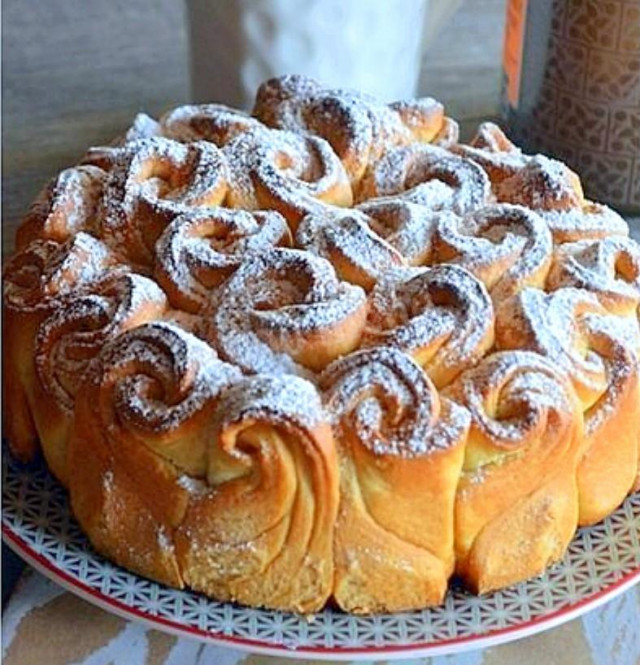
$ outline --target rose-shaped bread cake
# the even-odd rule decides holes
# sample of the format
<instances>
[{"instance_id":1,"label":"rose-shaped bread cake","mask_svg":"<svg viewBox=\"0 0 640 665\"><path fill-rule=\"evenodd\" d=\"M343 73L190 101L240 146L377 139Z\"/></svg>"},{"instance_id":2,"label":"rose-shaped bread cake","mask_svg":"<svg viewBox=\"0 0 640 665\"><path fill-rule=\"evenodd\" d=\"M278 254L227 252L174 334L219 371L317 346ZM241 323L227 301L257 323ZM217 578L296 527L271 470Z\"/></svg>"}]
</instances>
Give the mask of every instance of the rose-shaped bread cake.
<instances>
[{"instance_id":1,"label":"rose-shaped bread cake","mask_svg":"<svg viewBox=\"0 0 640 665\"><path fill-rule=\"evenodd\" d=\"M94 147L43 187L17 231L16 252L4 266L3 421L12 453L27 462L40 455L68 490L74 515L97 552L140 575L227 601L310 614L330 604L346 612L365 613L419 609L443 602L452 574L480 594L535 576L562 557L578 526L599 522L640 486L640 249L617 212L585 198L578 175L555 159L523 153L494 123L483 123L470 143L459 143L458 126L432 98L384 103L356 91L327 88L306 77L291 74L262 84L251 114L216 103L179 106L154 119L142 112L112 144Z\"/></svg>"}]
</instances>

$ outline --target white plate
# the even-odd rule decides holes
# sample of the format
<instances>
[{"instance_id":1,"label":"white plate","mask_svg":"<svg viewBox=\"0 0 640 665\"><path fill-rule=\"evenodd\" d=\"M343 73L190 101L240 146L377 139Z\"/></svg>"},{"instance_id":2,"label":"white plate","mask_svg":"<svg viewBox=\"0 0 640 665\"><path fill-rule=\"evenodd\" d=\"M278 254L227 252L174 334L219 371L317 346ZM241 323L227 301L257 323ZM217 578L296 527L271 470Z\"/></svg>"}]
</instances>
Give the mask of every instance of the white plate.
<instances>
[{"instance_id":1,"label":"white plate","mask_svg":"<svg viewBox=\"0 0 640 665\"><path fill-rule=\"evenodd\" d=\"M288 657L310 657L330 660L430 656L481 648L517 639L556 626L603 603L640 581L640 493L630 496L620 508L602 523L579 531L562 561L548 570L544 575L513 587L478 598L455 587L441 607L427 610L359 618L328 609L311 619L292 614L248 608L228 603L218 603L193 592L172 589L137 576L107 561L94 552L70 514L66 493L42 465L21 465L5 452L3 459L3 535L5 542L38 570L81 597L115 614L144 622L160 630L253 652Z\"/></svg>"}]
</instances>

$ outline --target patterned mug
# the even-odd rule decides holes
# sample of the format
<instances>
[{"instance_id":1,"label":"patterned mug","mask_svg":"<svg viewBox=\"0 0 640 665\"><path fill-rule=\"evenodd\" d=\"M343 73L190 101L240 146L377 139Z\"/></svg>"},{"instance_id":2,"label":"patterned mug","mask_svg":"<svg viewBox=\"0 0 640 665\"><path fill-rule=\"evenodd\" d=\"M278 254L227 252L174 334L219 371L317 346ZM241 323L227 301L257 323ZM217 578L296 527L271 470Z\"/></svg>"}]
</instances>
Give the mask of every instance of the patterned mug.
<instances>
[{"instance_id":1,"label":"patterned mug","mask_svg":"<svg viewBox=\"0 0 640 665\"><path fill-rule=\"evenodd\" d=\"M582 176L586 194L593 198L606 201L624 212L640 213L640 0L509 0L504 53L504 111L510 134L528 150L554 154L565 161Z\"/></svg>"}]
</instances>

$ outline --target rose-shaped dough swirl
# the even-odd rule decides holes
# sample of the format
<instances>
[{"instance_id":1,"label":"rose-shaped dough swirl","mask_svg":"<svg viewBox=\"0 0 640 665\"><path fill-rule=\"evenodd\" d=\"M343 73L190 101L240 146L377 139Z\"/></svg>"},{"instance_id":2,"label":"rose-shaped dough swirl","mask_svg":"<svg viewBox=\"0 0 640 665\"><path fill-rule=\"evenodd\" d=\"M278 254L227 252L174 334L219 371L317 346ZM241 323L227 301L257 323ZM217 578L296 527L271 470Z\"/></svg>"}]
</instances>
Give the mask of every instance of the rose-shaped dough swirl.
<instances>
[{"instance_id":1,"label":"rose-shaped dough swirl","mask_svg":"<svg viewBox=\"0 0 640 665\"><path fill-rule=\"evenodd\" d=\"M246 261L216 293L211 306L208 337L224 358L236 364L248 373L290 373L308 375L306 368L318 371L337 357L350 352L359 345L367 313L366 295L361 288L338 280L331 264L323 259L297 250L275 249Z\"/></svg>"},{"instance_id":2,"label":"rose-shaped dough swirl","mask_svg":"<svg viewBox=\"0 0 640 665\"><path fill-rule=\"evenodd\" d=\"M622 316L640 316L640 245L632 239L623 237L609 237L598 241L585 241L563 244L556 250L547 282L547 289L555 290L567 286L581 288L595 294L600 302L609 312Z\"/></svg>"},{"instance_id":3,"label":"rose-shaped dough swirl","mask_svg":"<svg viewBox=\"0 0 640 665\"><path fill-rule=\"evenodd\" d=\"M451 153L444 149L429 145L416 143L392 149L370 169L364 177L359 190L358 201L379 197L399 196L405 200L425 206L433 210L451 210L459 214L464 214L490 202L491 190L489 179L483 169L472 161Z\"/></svg>"},{"instance_id":4,"label":"rose-shaped dough swirl","mask_svg":"<svg viewBox=\"0 0 640 665\"><path fill-rule=\"evenodd\" d=\"M632 349L624 343L624 335L616 333L616 318L608 314L595 295L581 289L563 288L549 294L534 288L527 288L514 297L504 301L496 313L496 343L499 348L513 349L520 348L531 349L545 356L569 377L582 404L585 422L585 434L577 477L580 502L579 524L595 523L614 510L632 487L638 474L640 430L640 393L638 360Z\"/></svg>"},{"instance_id":5,"label":"rose-shaped dough swirl","mask_svg":"<svg viewBox=\"0 0 640 665\"><path fill-rule=\"evenodd\" d=\"M393 346L411 355L423 367L438 389L448 384L464 369L478 362L493 343L494 314L491 299L485 287L467 271L457 266L443 265L430 268L401 268L388 271L379 281L369 297L371 306L362 343L367 346Z\"/></svg>"},{"instance_id":6,"label":"rose-shaped dough swirl","mask_svg":"<svg viewBox=\"0 0 640 665\"><path fill-rule=\"evenodd\" d=\"M516 583L538 574L563 555L576 530L578 497L575 470L582 443L582 412L570 383L548 360L534 352L499 352L487 357L477 366L463 373L444 394L464 405L471 413L471 427L466 449L463 473L459 482L455 508L455 542L457 571L474 590L480 593Z\"/></svg>"},{"instance_id":7,"label":"rose-shaped dough swirl","mask_svg":"<svg viewBox=\"0 0 640 665\"><path fill-rule=\"evenodd\" d=\"M3 428L13 453L23 460L32 460L39 447L39 434L31 412L39 406L33 401L38 380L35 373L34 346L38 329L42 321L58 309L63 309L73 298L78 289L103 275L106 270L117 262L104 243L83 232L79 232L63 244L50 240L36 240L6 262L3 273L3 382L6 387L3 403Z\"/></svg>"},{"instance_id":8,"label":"rose-shaped dough swirl","mask_svg":"<svg viewBox=\"0 0 640 665\"><path fill-rule=\"evenodd\" d=\"M166 292L172 305L192 313L200 312L209 302L212 290L228 278L239 266L252 255L266 251L276 246L291 246L290 232L285 219L276 211L261 211L251 212L222 208L201 208L180 216L166 228L156 245L155 277Z\"/></svg>"},{"instance_id":9,"label":"rose-shaped dough swirl","mask_svg":"<svg viewBox=\"0 0 640 665\"><path fill-rule=\"evenodd\" d=\"M317 392L312 384L296 377L252 376L233 386L221 396L215 415L215 426L211 438L207 479L210 490L195 492L175 538L177 558L185 581L191 587L220 599L301 612L312 612L322 608L331 592L333 579L333 530L338 504L338 469L331 429L324 412Z\"/></svg>"},{"instance_id":10,"label":"rose-shaped dough swirl","mask_svg":"<svg viewBox=\"0 0 640 665\"><path fill-rule=\"evenodd\" d=\"M543 287L551 264L553 244L551 235L544 221L533 212L520 206L498 204L480 209L461 218L449 213L439 215L432 241L433 251L431 260L435 263L453 263L463 266L483 282L491 294L493 301L498 302L516 293L526 286Z\"/></svg>"},{"instance_id":11,"label":"rose-shaped dough swirl","mask_svg":"<svg viewBox=\"0 0 640 665\"><path fill-rule=\"evenodd\" d=\"M132 142L126 145L108 177L101 206L101 237L135 265L149 268L153 262L155 242L169 223L178 216L196 207L221 204L227 192L228 172L226 161L220 150L210 143L203 141L184 145L169 139L156 137Z\"/></svg>"},{"instance_id":12,"label":"rose-shaped dough swirl","mask_svg":"<svg viewBox=\"0 0 640 665\"><path fill-rule=\"evenodd\" d=\"M514 175L524 167L529 157L523 154L520 149L510 141L499 126L491 122L485 122L480 124L474 137L469 144L458 144L450 146L451 151L477 163L486 171L491 181L495 185Z\"/></svg>"},{"instance_id":13,"label":"rose-shaped dough swirl","mask_svg":"<svg viewBox=\"0 0 640 665\"><path fill-rule=\"evenodd\" d=\"M328 141L344 165L353 186L357 185L368 165L375 163L387 149L396 145L404 145L416 140L427 142L433 141L442 129L444 114L442 105L430 97L386 105L369 96L355 91L323 88L317 81L301 75L287 75L266 81L258 88L253 114L269 126L308 135L318 136Z\"/></svg>"},{"instance_id":14,"label":"rose-shaped dough swirl","mask_svg":"<svg viewBox=\"0 0 640 665\"><path fill-rule=\"evenodd\" d=\"M106 173L98 167L87 165L69 168L62 171L43 188L31 205L27 214L21 222L16 234L16 250L22 250L35 239L47 239L62 243L80 231L95 231L97 227L97 208L102 195Z\"/></svg>"},{"instance_id":15,"label":"rose-shaped dough swirl","mask_svg":"<svg viewBox=\"0 0 640 665\"><path fill-rule=\"evenodd\" d=\"M305 137L286 131L263 129L247 131L234 138L223 149L230 165L230 186L227 198L228 206L247 210L270 209L278 211L285 217L294 233L301 218L307 213L326 210L327 204L339 206L350 206L352 202L352 193L344 167L327 142L317 137Z\"/></svg>"},{"instance_id":16,"label":"rose-shaped dough swirl","mask_svg":"<svg viewBox=\"0 0 640 665\"><path fill-rule=\"evenodd\" d=\"M107 342L126 330L161 317L165 314L168 304L164 294L152 280L121 269L108 271L101 277L75 292L73 298L56 308L38 327L34 348L36 376L31 402L32 412L43 451L49 467L63 484L68 484L67 459L67 448L77 390L83 375L90 362Z\"/></svg>"},{"instance_id":17,"label":"rose-shaped dough swirl","mask_svg":"<svg viewBox=\"0 0 640 665\"><path fill-rule=\"evenodd\" d=\"M329 214L311 214L304 217L296 233L295 240L297 247L307 250L330 261L340 278L370 290L382 274L390 268L405 265L403 257L387 242L370 229L367 216L354 210Z\"/></svg>"},{"instance_id":18,"label":"rose-shaped dough swirl","mask_svg":"<svg viewBox=\"0 0 640 665\"><path fill-rule=\"evenodd\" d=\"M221 361L207 344L172 324L155 322L129 330L105 345L87 372L76 397L75 421L69 446L69 487L73 512L93 545L99 552L127 568L145 576L178 587L183 586L183 577L179 567L174 542L174 532L184 519L190 499L189 489L206 475L213 437L213 414L220 392L242 377L238 369Z\"/></svg>"},{"instance_id":19,"label":"rose-shaped dough swirl","mask_svg":"<svg viewBox=\"0 0 640 665\"><path fill-rule=\"evenodd\" d=\"M453 568L453 504L464 453L464 445L469 425L469 417L464 408L440 397L425 372L405 354L389 346L358 351L332 363L320 377L325 403L334 421L334 432L341 461L341 493L334 548L335 560L334 598L344 610L352 612L396 611L441 603Z\"/></svg>"},{"instance_id":20,"label":"rose-shaped dough swirl","mask_svg":"<svg viewBox=\"0 0 640 665\"><path fill-rule=\"evenodd\" d=\"M388 198L372 199L359 204L356 209L366 215L368 226L400 253L409 265L416 266L430 263L431 258L433 234L439 214L424 206L406 201L401 198Z\"/></svg>"},{"instance_id":21,"label":"rose-shaped dough swirl","mask_svg":"<svg viewBox=\"0 0 640 665\"><path fill-rule=\"evenodd\" d=\"M260 122L241 111L219 104L201 104L197 105L186 105L180 106L163 115L160 119L161 132L165 137L187 143L203 140L211 142L218 146L222 147L237 135L249 130L263 127Z\"/></svg>"}]
</instances>

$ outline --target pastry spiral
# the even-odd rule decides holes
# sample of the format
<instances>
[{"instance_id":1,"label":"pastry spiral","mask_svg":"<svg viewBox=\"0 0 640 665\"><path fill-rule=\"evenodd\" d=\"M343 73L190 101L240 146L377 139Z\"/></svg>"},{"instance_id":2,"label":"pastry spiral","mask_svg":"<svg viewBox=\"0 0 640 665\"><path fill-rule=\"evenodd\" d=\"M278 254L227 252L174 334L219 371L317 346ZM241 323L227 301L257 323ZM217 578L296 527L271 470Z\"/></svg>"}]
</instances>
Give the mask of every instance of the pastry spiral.
<instances>
[{"instance_id":1,"label":"pastry spiral","mask_svg":"<svg viewBox=\"0 0 640 665\"><path fill-rule=\"evenodd\" d=\"M513 176L525 166L528 157L523 154L521 150L510 141L499 126L491 122L485 122L480 124L474 137L469 144L455 144L449 147L451 151L473 161L481 166L487 173L493 185L497 185L502 181Z\"/></svg>"},{"instance_id":2,"label":"pastry spiral","mask_svg":"<svg viewBox=\"0 0 640 665\"><path fill-rule=\"evenodd\" d=\"M584 289L595 294L600 302L610 313L622 316L640 317L640 248L637 243L627 237L609 237L598 241L584 241L562 245L556 250L547 282L547 288L553 290L564 287L574 287Z\"/></svg>"},{"instance_id":3,"label":"pastry spiral","mask_svg":"<svg viewBox=\"0 0 640 665\"><path fill-rule=\"evenodd\" d=\"M160 117L160 124L163 136L185 143L204 140L211 142L220 147L223 146L236 136L251 129L261 128L261 123L241 111L219 104L202 104L198 105L186 105L178 107Z\"/></svg>"},{"instance_id":4,"label":"pastry spiral","mask_svg":"<svg viewBox=\"0 0 640 665\"><path fill-rule=\"evenodd\" d=\"M246 372L275 374L284 372L308 376L307 368L315 371L321 369L335 358L351 351L359 344L367 313L366 295L361 288L338 280L332 266L328 261L297 250L274 249L245 262L216 294L211 308L208 338L225 359L238 365Z\"/></svg>"},{"instance_id":5,"label":"pastry spiral","mask_svg":"<svg viewBox=\"0 0 640 665\"><path fill-rule=\"evenodd\" d=\"M213 144L203 141L184 145L169 139L156 137L134 141L126 145L118 159L117 167L112 170L107 179L101 206L101 237L135 265L149 268L153 262L155 242L169 223L178 216L200 206L211 206L221 204L227 192L228 170L224 156Z\"/></svg>"},{"instance_id":6,"label":"pastry spiral","mask_svg":"<svg viewBox=\"0 0 640 665\"><path fill-rule=\"evenodd\" d=\"M367 217L355 210L330 215L324 214L311 214L304 217L295 235L296 246L327 259L331 262L340 278L370 290L385 271L391 268L406 265L403 256L370 228Z\"/></svg>"},{"instance_id":7,"label":"pastry spiral","mask_svg":"<svg viewBox=\"0 0 640 665\"><path fill-rule=\"evenodd\" d=\"M74 514L98 551L123 566L148 577L179 587L184 585L174 542L175 530L184 520L189 504L193 478L206 478L213 429L212 414L221 391L241 378L238 369L220 361L208 345L172 324L155 322L129 330L107 344L86 373L76 399L75 416L68 455L71 502Z\"/></svg>"},{"instance_id":8,"label":"pastry spiral","mask_svg":"<svg viewBox=\"0 0 640 665\"><path fill-rule=\"evenodd\" d=\"M399 196L407 201L425 206L433 210L451 210L460 215L490 202L491 192L490 181L483 169L472 161L450 153L444 149L424 144L412 144L388 151L364 176L359 192L358 201L379 197Z\"/></svg>"},{"instance_id":9,"label":"pastry spiral","mask_svg":"<svg viewBox=\"0 0 640 665\"><path fill-rule=\"evenodd\" d=\"M79 232L65 243L61 244L51 240L36 240L11 258L3 269L3 383L5 387L3 403L3 422L4 432L14 453L23 460L32 460L39 448L39 438L42 434L36 426L35 415L39 405L35 400L37 382L34 359L34 347L39 325L57 309L64 309L78 289L103 275L104 271L115 264L115 259L104 244L84 232Z\"/></svg>"},{"instance_id":10,"label":"pastry spiral","mask_svg":"<svg viewBox=\"0 0 640 665\"><path fill-rule=\"evenodd\" d=\"M271 127L319 137L327 141L343 163L353 187L357 186L367 166L373 164L390 148L396 145L404 145L414 140L429 142L434 140L443 127L444 111L442 105L431 98L398 102L388 105L382 104L369 96L349 90L326 89L312 79L297 75L288 75L278 78L270 79L261 85L257 92L253 115ZM448 127L449 132L453 133L455 129Z\"/></svg>"},{"instance_id":11,"label":"pastry spiral","mask_svg":"<svg viewBox=\"0 0 640 665\"><path fill-rule=\"evenodd\" d=\"M339 206L350 206L352 202L352 192L344 167L327 142L317 137L303 137L290 132L263 129L244 132L228 143L223 149L230 165L230 184L227 200L228 206L247 210L270 209L280 212L287 220L294 233L303 215L312 212L323 212L328 204Z\"/></svg>"},{"instance_id":12,"label":"pastry spiral","mask_svg":"<svg viewBox=\"0 0 640 665\"><path fill-rule=\"evenodd\" d=\"M363 338L363 346L392 346L410 354L425 371L438 388L446 386L462 371L478 362L494 342L494 314L491 299L485 287L467 271L457 266L442 265L429 268L403 268L388 271L378 283L369 297L370 309Z\"/></svg>"},{"instance_id":13,"label":"pastry spiral","mask_svg":"<svg viewBox=\"0 0 640 665\"><path fill-rule=\"evenodd\" d=\"M331 593L333 580L333 530L338 504L338 469L332 434L317 392L312 384L296 377L253 376L235 384L221 396L217 409L207 472L208 491L195 491L175 539L177 557L184 579L191 587L221 599L302 612L320 610Z\"/></svg>"},{"instance_id":14,"label":"pastry spiral","mask_svg":"<svg viewBox=\"0 0 640 665\"><path fill-rule=\"evenodd\" d=\"M544 221L533 212L523 207L506 204L498 204L480 209L462 218L450 213L443 213L438 216L432 240L432 261L436 263L455 263L465 268L483 282L489 291L494 302L498 302L516 293L526 286L543 287L551 264L553 244L551 235Z\"/></svg>"},{"instance_id":15,"label":"pastry spiral","mask_svg":"<svg viewBox=\"0 0 640 665\"><path fill-rule=\"evenodd\" d=\"M399 198L390 198L372 199L359 204L356 209L365 214L369 227L399 252L409 265L416 266L427 264L431 261L432 253L433 234L438 215L424 206L412 203Z\"/></svg>"},{"instance_id":16,"label":"pastry spiral","mask_svg":"<svg viewBox=\"0 0 640 665\"><path fill-rule=\"evenodd\" d=\"M340 459L340 506L335 533L335 571L334 596L340 608L352 612L394 611L437 604L442 601L453 566L453 505L469 422L466 410L439 395L424 371L402 352L392 348L382 347L357 352L332 363L320 377L326 407L332 415Z\"/></svg>"},{"instance_id":17,"label":"pastry spiral","mask_svg":"<svg viewBox=\"0 0 640 665\"><path fill-rule=\"evenodd\" d=\"M37 239L46 239L58 242L64 242L80 231L95 231L97 227L97 210L102 194L106 173L98 167L86 165L65 169L45 186L31 205L27 214L23 219L16 232L16 247L18 251L25 248L28 244Z\"/></svg>"},{"instance_id":18,"label":"pastry spiral","mask_svg":"<svg viewBox=\"0 0 640 665\"><path fill-rule=\"evenodd\" d=\"M251 212L221 208L200 208L176 218L165 230L155 246L156 260L154 274L158 282L167 294L172 305L191 313L198 313L208 305L212 291L228 278L241 264L252 256L278 246L291 246L291 236L285 219L275 211Z\"/></svg>"},{"instance_id":19,"label":"pastry spiral","mask_svg":"<svg viewBox=\"0 0 640 665\"><path fill-rule=\"evenodd\" d=\"M63 484L68 485L67 456L67 445L73 418L74 405L79 383L90 362L107 342L126 330L163 317L168 305L165 295L152 280L121 269L108 271L104 275L75 292L72 300L63 307L56 306L51 314L38 327L34 345L35 377L32 400L32 413L44 455L50 468Z\"/></svg>"},{"instance_id":20,"label":"pastry spiral","mask_svg":"<svg viewBox=\"0 0 640 665\"><path fill-rule=\"evenodd\" d=\"M568 376L581 402L584 413L585 433L577 475L580 503L579 523L583 525L597 522L616 508L633 486L638 472L638 447L640 439L640 396L638 360L632 349L626 346L614 332L616 324L594 295L580 289L562 288L548 295L537 289L527 288L514 297L503 302L496 314L496 343L499 348L507 349L526 348L544 355Z\"/></svg>"},{"instance_id":21,"label":"pastry spiral","mask_svg":"<svg viewBox=\"0 0 640 665\"><path fill-rule=\"evenodd\" d=\"M455 507L455 540L457 573L479 594L535 576L562 556L577 527L578 499L575 470L582 443L582 419L581 410L569 381L540 355L531 352L507 351L488 356L478 366L464 372L444 394L465 406L471 414L471 426L465 452L463 471L458 486Z\"/></svg>"}]
</instances>

